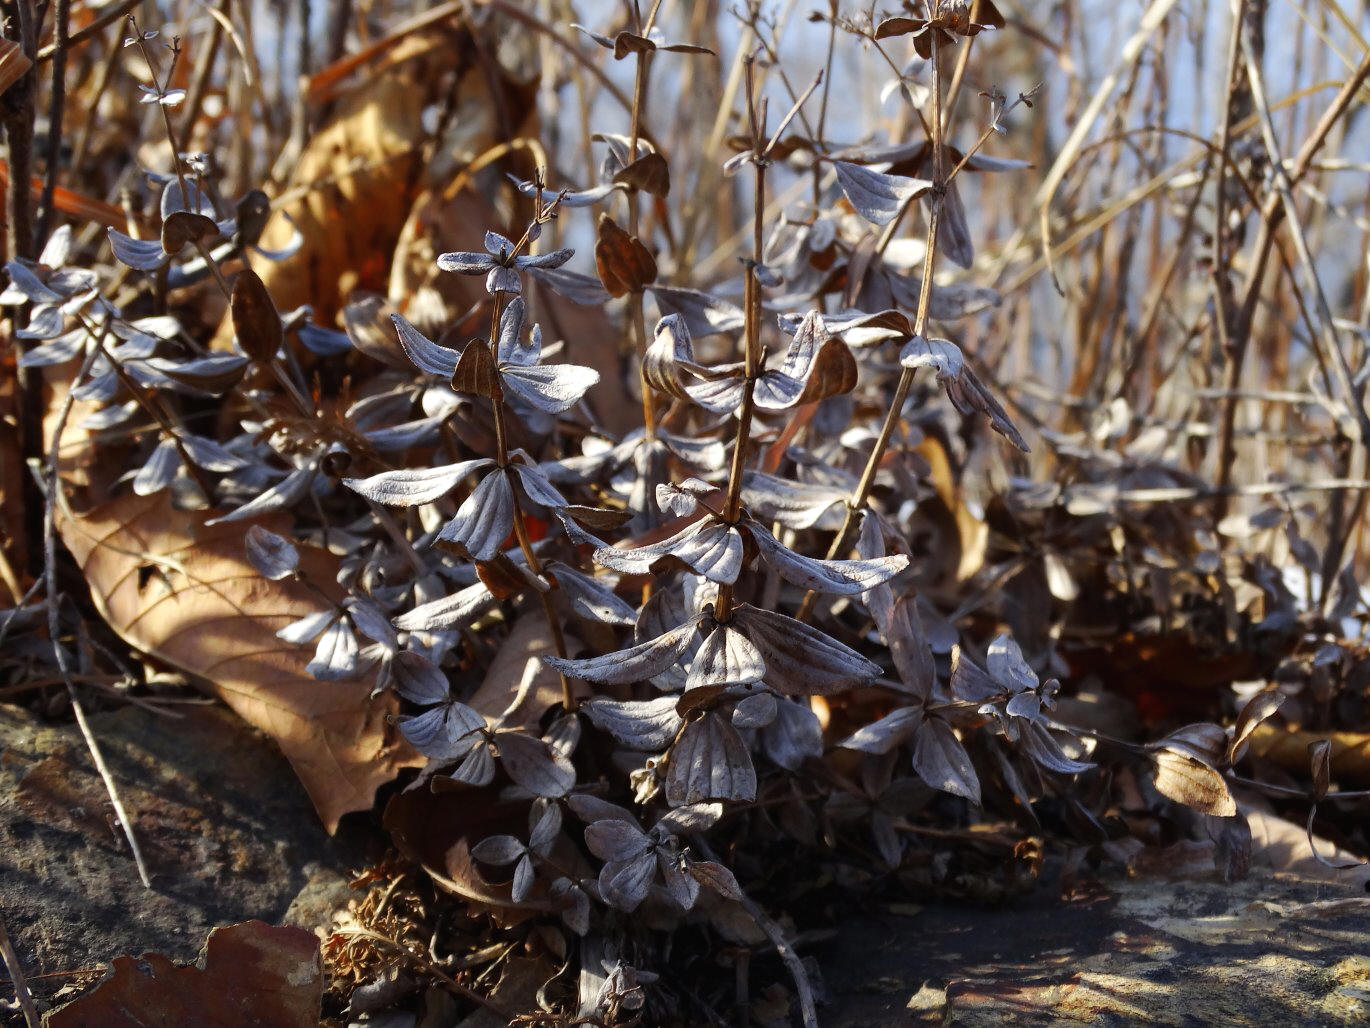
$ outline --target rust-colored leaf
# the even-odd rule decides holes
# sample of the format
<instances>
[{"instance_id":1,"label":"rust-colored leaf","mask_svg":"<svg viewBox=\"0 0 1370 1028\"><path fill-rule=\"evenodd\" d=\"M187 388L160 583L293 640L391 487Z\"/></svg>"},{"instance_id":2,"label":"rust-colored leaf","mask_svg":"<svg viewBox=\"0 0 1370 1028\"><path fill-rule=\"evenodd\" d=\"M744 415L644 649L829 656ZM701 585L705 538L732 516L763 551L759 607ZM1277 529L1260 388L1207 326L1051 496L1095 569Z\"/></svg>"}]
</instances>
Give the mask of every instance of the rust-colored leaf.
<instances>
[{"instance_id":1,"label":"rust-colored leaf","mask_svg":"<svg viewBox=\"0 0 1370 1028\"><path fill-rule=\"evenodd\" d=\"M596 267L602 283L611 296L620 297L630 292L638 292L656 280L657 266L652 254L640 240L625 231L606 215L601 214L598 226L598 236L595 248Z\"/></svg>"},{"instance_id":2,"label":"rust-colored leaf","mask_svg":"<svg viewBox=\"0 0 1370 1028\"><path fill-rule=\"evenodd\" d=\"M187 246L212 239L219 234L218 225L208 216L187 211L175 211L168 215L162 224L161 239L163 249L170 254L180 254Z\"/></svg>"},{"instance_id":3,"label":"rust-colored leaf","mask_svg":"<svg viewBox=\"0 0 1370 1028\"><path fill-rule=\"evenodd\" d=\"M498 369L494 358L483 341L476 340L466 345L459 359L451 380L452 389L458 392L497 400L502 394Z\"/></svg>"},{"instance_id":4,"label":"rust-colored leaf","mask_svg":"<svg viewBox=\"0 0 1370 1028\"><path fill-rule=\"evenodd\" d=\"M620 170L613 178L614 182L621 183L654 196L664 198L669 194L670 188L669 165L660 153L652 152L646 154Z\"/></svg>"},{"instance_id":5,"label":"rust-colored leaf","mask_svg":"<svg viewBox=\"0 0 1370 1028\"><path fill-rule=\"evenodd\" d=\"M177 965L161 954L115 957L109 974L96 989L49 1015L43 1023L51 1028L82 1028L97 1025L107 1028L148 1028L175 1025L221 1026L225 1028L314 1028L319 1022L324 984L317 937L304 929L250 921L213 930L207 939L201 967Z\"/></svg>"},{"instance_id":6,"label":"rust-colored leaf","mask_svg":"<svg viewBox=\"0 0 1370 1028\"><path fill-rule=\"evenodd\" d=\"M240 716L275 739L295 769L329 832L346 812L370 809L376 788L394 778L400 768L423 763L385 722L395 708L393 697L369 700L373 678L333 683L317 682L304 671L312 650L280 641L275 631L320 608L318 597L294 581L269 582L247 563L243 524L204 525L216 512L175 511L165 492L149 497L125 496L74 519L59 515L58 530L87 578L93 600L110 626L131 645L206 682ZM300 546L301 568L311 581L325 587L334 581L337 560L322 550ZM262 519L277 531L284 531L285 518Z\"/></svg>"},{"instance_id":7,"label":"rust-colored leaf","mask_svg":"<svg viewBox=\"0 0 1370 1028\"><path fill-rule=\"evenodd\" d=\"M253 360L265 362L273 359L283 342L283 330L279 313L265 285L259 276L249 268L242 271L234 281L230 305L233 325L241 348Z\"/></svg>"}]
</instances>

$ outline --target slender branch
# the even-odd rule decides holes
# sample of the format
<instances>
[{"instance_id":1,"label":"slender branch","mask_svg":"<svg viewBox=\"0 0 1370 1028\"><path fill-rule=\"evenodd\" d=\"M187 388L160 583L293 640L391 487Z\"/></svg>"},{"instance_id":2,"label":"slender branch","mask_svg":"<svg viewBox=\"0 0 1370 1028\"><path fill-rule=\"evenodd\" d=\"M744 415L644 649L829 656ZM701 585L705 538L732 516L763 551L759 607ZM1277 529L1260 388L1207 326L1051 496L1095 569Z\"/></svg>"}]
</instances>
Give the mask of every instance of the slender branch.
<instances>
[{"instance_id":1,"label":"slender branch","mask_svg":"<svg viewBox=\"0 0 1370 1028\"><path fill-rule=\"evenodd\" d=\"M39 1028L41 1022L31 993L28 986L22 963L14 948L3 920L0 918L0 953L8 971L28 1028Z\"/></svg>"},{"instance_id":2,"label":"slender branch","mask_svg":"<svg viewBox=\"0 0 1370 1028\"><path fill-rule=\"evenodd\" d=\"M922 280L913 330L915 337L924 334L928 317L940 222L942 198L946 185L944 142L942 128L942 89L940 47L933 45L931 67L933 114L931 118L934 194L928 221ZM905 368L901 373L893 396L856 488L847 503L843 524L829 548L825 559L835 559L850 548L854 541L861 514L864 510L878 470L914 382L915 369ZM819 595L811 589L806 594L796 614L799 621L807 620Z\"/></svg>"},{"instance_id":3,"label":"slender branch","mask_svg":"<svg viewBox=\"0 0 1370 1028\"><path fill-rule=\"evenodd\" d=\"M739 902L770 941L791 975L799 1002L802 1023L807 1028L817 1028L818 1022L814 994L802 961L778 923L754 900L742 893ZM718 856L702 836L693 836L692 845L709 860L720 863Z\"/></svg>"},{"instance_id":4,"label":"slender branch","mask_svg":"<svg viewBox=\"0 0 1370 1028\"><path fill-rule=\"evenodd\" d=\"M60 409L52 431L52 441L47 463L47 499L44 528L44 572L49 636L55 659L64 681L75 718L97 772L101 778L128 843L142 884L151 889L150 876L130 818L120 798L115 781L87 719L61 642L60 603L57 583L56 508L61 488L59 465L60 443L75 400L76 388L86 376L103 350L103 335L109 330L107 321L100 338L90 351L81 370L73 380Z\"/></svg>"},{"instance_id":5,"label":"slender branch","mask_svg":"<svg viewBox=\"0 0 1370 1028\"><path fill-rule=\"evenodd\" d=\"M60 160L66 91L65 84L71 0L57 0L54 15L55 52L52 61L48 135L45 159L44 182L40 203L36 241L45 241L51 232L54 213L53 199Z\"/></svg>"}]
</instances>

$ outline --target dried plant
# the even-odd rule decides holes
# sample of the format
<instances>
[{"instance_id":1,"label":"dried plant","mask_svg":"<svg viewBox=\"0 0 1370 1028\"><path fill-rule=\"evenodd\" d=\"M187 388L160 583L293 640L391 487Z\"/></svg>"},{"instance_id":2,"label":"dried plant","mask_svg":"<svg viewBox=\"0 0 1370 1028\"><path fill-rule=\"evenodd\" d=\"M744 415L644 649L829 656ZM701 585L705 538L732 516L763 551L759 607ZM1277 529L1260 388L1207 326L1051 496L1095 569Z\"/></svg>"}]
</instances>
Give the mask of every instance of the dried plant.
<instances>
[{"instance_id":1,"label":"dried plant","mask_svg":"<svg viewBox=\"0 0 1370 1028\"><path fill-rule=\"evenodd\" d=\"M1364 505L1364 274L1347 287L1362 301L1359 321L1334 308L1298 211L1322 146L1367 82L1363 60L1291 161L1284 160L1249 21L1235 25L1222 142L1180 176L1125 132L1088 148L1073 130L1058 154L1019 152L1044 116L1088 128L1099 112L1076 102L1049 109L1016 12L985 0L925 0L883 17L833 1L811 14L828 45L824 67L797 89L778 46L784 27L756 1L726 15L746 39L729 73L717 38L673 40L709 21L661 1L585 27L499 2L459 14L471 50L518 26L546 44L550 87L583 90L590 74L620 101L616 124L582 96L590 181L576 182L573 152L530 142L510 123L475 160L459 140L461 70L445 86L405 233L455 197L478 197L489 224L438 237L425 261L394 258L400 227L371 254L324 254L286 209L282 185L203 114L214 54L189 79L179 46L128 22L138 107L155 109L170 163L138 179L156 215L122 218L102 238L58 226L32 261L13 249L5 294L25 374L45 373L66 400L48 437L47 528L76 532L69 493L108 516L133 493L195 533L238 532L253 588L292 598L279 617L251 614L323 690L347 689L385 768L319 806L328 819L371 804L374 780L406 770L385 817L395 845L441 895L460 897L500 938L534 940L580 977L541 996L551 1023L663 1023L693 1002L669 982L672 932L773 949L791 977L801 1021L815 1024L816 984L792 945L796 910L824 879L986 893L1038 876L1041 850L1122 862L1163 823L1218 839L1220 871L1239 874L1247 794L1309 803L1308 823L1366 795L1332 786L1337 757L1318 742L1294 779L1265 772L1251 751L1273 728L1364 731L1367 720L1356 526ZM1209 213L1204 188L1216 183L1209 282L1186 296L1173 260L1140 301L1131 295L1142 201L1185 206L1183 243ZM1309 391L1265 396L1283 426L1269 431L1245 415L1242 371L1249 356L1288 370L1294 347L1272 348L1282 318L1309 343ZM668 146L671 113L647 105L672 86L718 79L729 95L697 149ZM892 79L882 134L848 121L832 81L843 48ZM1334 460L1331 476L1300 476L1315 460L1283 453L1268 479L1235 486L1239 453L1300 424ZM391 269L372 289L303 296L285 275L340 259ZM1140 193L1087 210L1100 171L1136 164ZM183 561L150 547L130 565L198 588L193 547ZM396 957L469 1000L483 990L394 939ZM330 740L287 745L318 802ZM115 545L67 538L99 598L113 572L89 567ZM1239 296L1231 258L1254 217L1256 267ZM66 660L52 554L48 554L49 642ZM310 88L335 100L354 62L318 70ZM1121 728L1084 699L1117 696L1140 715ZM1269 300L1263 268L1277 256L1295 290ZM425 61L402 50L420 22L365 58ZM1304 489L1332 496L1329 518L1294 497ZM632 69L629 95L600 67L608 60ZM495 109L518 91L497 61ZM1034 297L1028 282L1049 272L1061 294ZM1186 696L1189 673L1221 688ZM1231 508L1246 495L1272 498L1266 509ZM1156 228L1154 263L1174 240ZM1041 204L1014 204L1040 180Z\"/></svg>"}]
</instances>

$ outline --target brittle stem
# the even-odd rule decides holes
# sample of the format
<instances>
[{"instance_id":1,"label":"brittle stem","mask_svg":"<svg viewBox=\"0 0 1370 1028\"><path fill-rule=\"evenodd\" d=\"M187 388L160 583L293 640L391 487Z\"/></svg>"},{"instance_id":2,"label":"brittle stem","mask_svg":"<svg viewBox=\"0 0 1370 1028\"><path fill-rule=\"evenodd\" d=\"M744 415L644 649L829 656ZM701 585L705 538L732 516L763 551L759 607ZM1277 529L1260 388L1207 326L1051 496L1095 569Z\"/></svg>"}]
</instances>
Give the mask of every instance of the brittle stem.
<instances>
[{"instance_id":1,"label":"brittle stem","mask_svg":"<svg viewBox=\"0 0 1370 1028\"><path fill-rule=\"evenodd\" d=\"M747 66L749 102L753 141L753 165L755 173L753 239L753 264L747 268L744 284L744 358L745 380L743 395L738 415L738 427L731 461L724 520L735 525L741 514L741 493L751 426L755 408L755 384L761 368L760 319L761 285L756 273L762 258L767 162L762 153L764 145L764 104L759 118L753 92L752 65L749 59ZM733 589L731 584L720 584L715 609L715 619L724 623L730 617L733 605Z\"/></svg>"},{"instance_id":2,"label":"brittle stem","mask_svg":"<svg viewBox=\"0 0 1370 1028\"><path fill-rule=\"evenodd\" d=\"M931 66L933 110L932 128L934 197L928 223L922 280L913 330L915 336L923 336L927 322L940 221L941 195L946 186L943 143L940 46L933 44ZM849 550L854 541L856 527L864 510L876 475L914 381L915 369L906 367L901 373L896 389L876 440L872 447L857 486L848 502L842 528L835 536L825 558L834 560ZM806 594L795 617L802 621L810 615L818 595L811 589Z\"/></svg>"},{"instance_id":3,"label":"brittle stem","mask_svg":"<svg viewBox=\"0 0 1370 1028\"><path fill-rule=\"evenodd\" d=\"M516 539L530 571L549 585L549 590L537 589L546 618L554 649L558 657L565 659L568 655L563 632L550 592L557 588L556 581L544 575L542 566L528 534L517 486L509 472L509 462L503 393L497 376L493 394L490 398L496 441L496 473L510 476L509 485L513 502L513 526ZM496 292L494 296L489 343L492 361L498 362L499 318L502 312L502 293ZM569 712L574 710L576 705L574 694L570 681L565 674L559 674L562 689L564 709Z\"/></svg>"}]
</instances>

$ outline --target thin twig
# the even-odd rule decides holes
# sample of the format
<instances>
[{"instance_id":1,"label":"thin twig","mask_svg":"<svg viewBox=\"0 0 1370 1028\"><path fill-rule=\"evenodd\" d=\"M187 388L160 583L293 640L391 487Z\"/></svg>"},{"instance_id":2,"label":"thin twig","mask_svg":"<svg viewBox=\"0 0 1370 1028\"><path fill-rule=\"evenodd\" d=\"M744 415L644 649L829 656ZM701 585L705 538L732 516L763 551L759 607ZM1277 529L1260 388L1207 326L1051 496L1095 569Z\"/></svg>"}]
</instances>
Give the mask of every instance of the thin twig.
<instances>
[{"instance_id":1,"label":"thin twig","mask_svg":"<svg viewBox=\"0 0 1370 1028\"><path fill-rule=\"evenodd\" d=\"M739 902L770 941L791 975L799 1001L802 1022L806 1028L817 1028L818 1023L815 1000L807 972L800 958L778 923L768 915L760 905L743 893ZM696 835L691 842L706 858L717 863L719 858L705 839Z\"/></svg>"},{"instance_id":2,"label":"thin twig","mask_svg":"<svg viewBox=\"0 0 1370 1028\"><path fill-rule=\"evenodd\" d=\"M60 441L75 400L76 388L88 373L103 350L103 333L99 344L91 348L82 368L73 380L60 409L52 431L52 442L47 464L47 497L44 531L44 577L47 596L47 616L50 639L56 661L65 683L75 718L93 762L104 784L121 827L126 837L142 883L147 888L151 888L149 873L129 816L119 796L115 781L87 719L61 641L60 608L56 576L57 561L56 546L56 506L61 484L58 468Z\"/></svg>"},{"instance_id":3,"label":"thin twig","mask_svg":"<svg viewBox=\"0 0 1370 1028\"><path fill-rule=\"evenodd\" d=\"M8 970L28 1028L39 1028L41 1022L31 993L28 987L22 964L13 946L3 919L0 919L0 953Z\"/></svg>"},{"instance_id":4,"label":"thin twig","mask_svg":"<svg viewBox=\"0 0 1370 1028\"><path fill-rule=\"evenodd\" d=\"M65 77L68 49L68 34L71 0L57 0L54 15L55 50L52 62L48 136L45 160L44 183L40 203L36 240L45 241L51 231L54 214L53 198L60 159L66 94Z\"/></svg>"}]
</instances>

